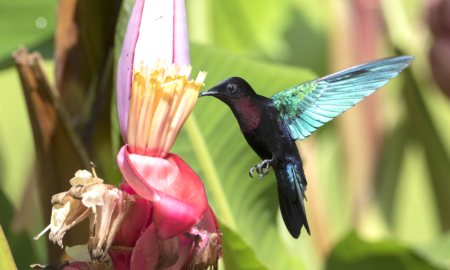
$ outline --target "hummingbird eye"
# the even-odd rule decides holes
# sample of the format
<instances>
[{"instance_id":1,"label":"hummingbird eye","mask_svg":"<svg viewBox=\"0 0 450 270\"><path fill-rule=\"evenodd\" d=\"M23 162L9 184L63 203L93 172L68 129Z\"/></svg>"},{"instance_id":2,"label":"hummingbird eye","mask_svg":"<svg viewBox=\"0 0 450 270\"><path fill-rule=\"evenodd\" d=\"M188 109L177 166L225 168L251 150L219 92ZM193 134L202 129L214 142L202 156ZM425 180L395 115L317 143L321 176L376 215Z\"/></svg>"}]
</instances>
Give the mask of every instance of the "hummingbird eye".
<instances>
[{"instance_id":1,"label":"hummingbird eye","mask_svg":"<svg viewBox=\"0 0 450 270\"><path fill-rule=\"evenodd\" d=\"M233 93L236 89L236 86L232 84L228 84L230 85L227 85L227 90L229 93Z\"/></svg>"}]
</instances>

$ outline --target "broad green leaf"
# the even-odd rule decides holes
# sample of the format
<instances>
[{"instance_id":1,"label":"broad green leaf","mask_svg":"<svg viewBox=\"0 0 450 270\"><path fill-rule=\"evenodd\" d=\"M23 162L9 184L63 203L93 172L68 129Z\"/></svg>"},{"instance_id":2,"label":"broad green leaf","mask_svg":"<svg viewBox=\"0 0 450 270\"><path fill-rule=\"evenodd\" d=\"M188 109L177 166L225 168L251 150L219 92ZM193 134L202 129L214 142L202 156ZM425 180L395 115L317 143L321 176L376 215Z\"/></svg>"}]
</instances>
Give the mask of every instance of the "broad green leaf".
<instances>
[{"instance_id":1,"label":"broad green leaf","mask_svg":"<svg viewBox=\"0 0 450 270\"><path fill-rule=\"evenodd\" d=\"M326 265L326 270L338 270L342 269L351 270L358 270L362 269L367 270L376 270L380 269L387 270L411 270L428 269L426 270L438 269L426 261L409 248L403 246L395 241L389 240L371 243L360 239L355 232L352 232L339 242L330 253Z\"/></svg>"},{"instance_id":2,"label":"broad green leaf","mask_svg":"<svg viewBox=\"0 0 450 270\"><path fill-rule=\"evenodd\" d=\"M305 0L299 0L295 1L287 0L272 1L268 0L253 0L241 1L237 0L221 1L196 0L187 2L187 14L190 38L195 42L212 45L237 53L261 59L302 66L306 66L323 75L327 72L327 58L328 52L326 27L329 20L329 7L324 0L311 1Z\"/></svg>"},{"instance_id":3,"label":"broad green leaf","mask_svg":"<svg viewBox=\"0 0 450 270\"><path fill-rule=\"evenodd\" d=\"M55 12L56 8L56 1L52 0L41 0L37 1L29 0L16 0L12 1L0 1L0 36L2 39L0 49L0 62L1 62L11 59L11 53L18 48L19 45L23 45L29 47L35 46L49 40L53 36L55 27L55 20L56 16Z\"/></svg>"},{"instance_id":4,"label":"broad green leaf","mask_svg":"<svg viewBox=\"0 0 450 270\"><path fill-rule=\"evenodd\" d=\"M271 269L303 269L303 264L299 258L299 253L292 254L280 238L277 231L276 219L278 211L278 202L276 188L276 180L272 172L262 180L249 178L248 173L250 168L259 162L259 158L250 148L241 134L236 120L228 107L214 98L209 97L199 99L193 112L179 136L172 152L179 154L203 178L210 204L223 221L242 236L243 240L248 242L250 247L255 250L257 258ZM250 60L217 48L191 44L191 61L194 68L193 77L201 70L208 71L204 91L226 78L233 76L239 76L245 78L259 94L270 96L289 87L314 78L314 74L304 69L290 67L278 65L271 65L256 61ZM298 241L307 236L304 232ZM225 234L222 239L225 243L227 239Z\"/></svg>"},{"instance_id":5,"label":"broad green leaf","mask_svg":"<svg viewBox=\"0 0 450 270\"><path fill-rule=\"evenodd\" d=\"M15 263L8 245L8 242L3 232L1 225L0 226L0 269L10 270L17 269Z\"/></svg>"},{"instance_id":6,"label":"broad green leaf","mask_svg":"<svg viewBox=\"0 0 450 270\"><path fill-rule=\"evenodd\" d=\"M227 269L242 270L267 270L266 266L265 266L257 259L255 255L255 251L247 244L237 232L231 229L223 223L219 222L220 229L225 236L227 241L222 241L223 260Z\"/></svg>"}]
</instances>

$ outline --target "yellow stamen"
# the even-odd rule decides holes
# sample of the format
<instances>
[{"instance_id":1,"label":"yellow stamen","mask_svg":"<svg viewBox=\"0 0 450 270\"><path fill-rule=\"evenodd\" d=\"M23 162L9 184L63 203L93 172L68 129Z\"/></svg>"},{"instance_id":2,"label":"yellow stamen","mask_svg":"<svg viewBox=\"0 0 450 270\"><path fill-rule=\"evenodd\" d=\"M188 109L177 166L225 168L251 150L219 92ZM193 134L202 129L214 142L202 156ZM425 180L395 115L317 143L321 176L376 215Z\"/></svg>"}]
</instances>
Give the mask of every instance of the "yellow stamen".
<instances>
[{"instance_id":1,"label":"yellow stamen","mask_svg":"<svg viewBox=\"0 0 450 270\"><path fill-rule=\"evenodd\" d=\"M204 85L203 82L206 76L206 72L200 72L196 80L188 80L192 67L190 66L180 66L173 64L170 66L166 66L165 61L158 60L155 65L150 71L148 66L141 62L138 68L134 71L130 103L128 127L128 140L131 152L139 154L157 157L165 157L169 151L182 126L191 112L196 102L200 87Z\"/></svg>"}]
</instances>

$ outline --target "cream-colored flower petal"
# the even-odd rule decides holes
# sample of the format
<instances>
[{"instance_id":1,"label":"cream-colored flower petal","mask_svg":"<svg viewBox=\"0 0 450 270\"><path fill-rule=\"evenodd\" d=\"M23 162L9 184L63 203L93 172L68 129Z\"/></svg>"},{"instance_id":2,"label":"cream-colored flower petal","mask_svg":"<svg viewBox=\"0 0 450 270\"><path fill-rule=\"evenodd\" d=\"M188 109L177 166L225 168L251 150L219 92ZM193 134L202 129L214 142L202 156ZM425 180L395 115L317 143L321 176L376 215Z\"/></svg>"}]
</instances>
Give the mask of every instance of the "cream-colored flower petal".
<instances>
[{"instance_id":1,"label":"cream-colored flower petal","mask_svg":"<svg viewBox=\"0 0 450 270\"><path fill-rule=\"evenodd\" d=\"M79 170L75 173L75 177L82 178L93 178L92 174L89 171L85 170Z\"/></svg>"},{"instance_id":2,"label":"cream-colored flower petal","mask_svg":"<svg viewBox=\"0 0 450 270\"><path fill-rule=\"evenodd\" d=\"M73 186L80 185L90 185L103 183L103 180L98 178L94 178L90 172L86 170L80 170L76 172L75 177L70 180L70 184Z\"/></svg>"},{"instance_id":3,"label":"cream-colored flower petal","mask_svg":"<svg viewBox=\"0 0 450 270\"><path fill-rule=\"evenodd\" d=\"M90 190L82 194L82 203L87 207L91 207L97 205L103 205L103 196L104 194L107 190L106 186L102 184L96 186Z\"/></svg>"},{"instance_id":4,"label":"cream-colored flower petal","mask_svg":"<svg viewBox=\"0 0 450 270\"><path fill-rule=\"evenodd\" d=\"M119 194L119 189L115 188L116 189L108 189L109 196L116 199L120 197Z\"/></svg>"},{"instance_id":5,"label":"cream-colored flower petal","mask_svg":"<svg viewBox=\"0 0 450 270\"><path fill-rule=\"evenodd\" d=\"M55 233L60 229L68 214L70 210L70 202L67 202L63 205L55 204L52 209L51 224L50 222L51 228L51 232Z\"/></svg>"}]
</instances>

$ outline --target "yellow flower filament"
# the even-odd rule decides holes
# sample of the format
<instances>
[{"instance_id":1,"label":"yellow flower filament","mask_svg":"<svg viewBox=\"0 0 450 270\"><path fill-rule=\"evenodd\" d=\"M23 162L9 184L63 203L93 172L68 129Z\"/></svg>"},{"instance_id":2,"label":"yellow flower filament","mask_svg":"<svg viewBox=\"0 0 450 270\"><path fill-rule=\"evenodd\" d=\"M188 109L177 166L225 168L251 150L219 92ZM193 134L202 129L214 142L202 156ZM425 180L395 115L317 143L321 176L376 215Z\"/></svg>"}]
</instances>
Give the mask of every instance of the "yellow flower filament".
<instances>
[{"instance_id":1,"label":"yellow flower filament","mask_svg":"<svg viewBox=\"0 0 450 270\"><path fill-rule=\"evenodd\" d=\"M206 72L200 72L196 80L187 81L191 71L191 66L184 66L180 68L177 64L173 64L169 67L165 63L158 60L154 68L148 71L148 65L144 68L142 62L137 71L133 70L133 77L129 111L128 127L127 134L129 146L132 153L156 157L165 157L169 151L182 127L193 108L197 100L200 87L204 85L203 82L206 76Z\"/></svg>"}]
</instances>

